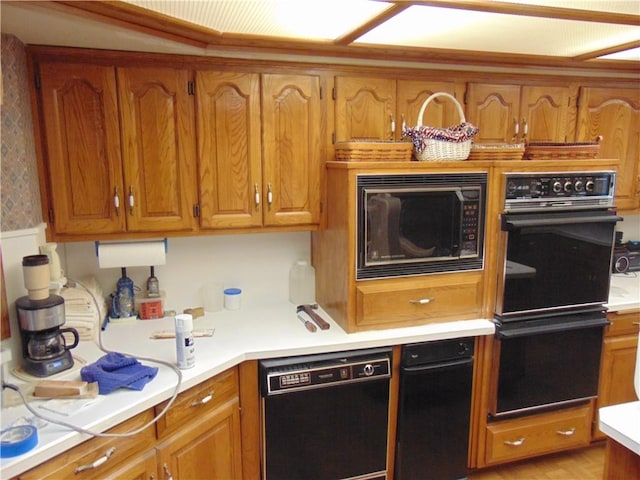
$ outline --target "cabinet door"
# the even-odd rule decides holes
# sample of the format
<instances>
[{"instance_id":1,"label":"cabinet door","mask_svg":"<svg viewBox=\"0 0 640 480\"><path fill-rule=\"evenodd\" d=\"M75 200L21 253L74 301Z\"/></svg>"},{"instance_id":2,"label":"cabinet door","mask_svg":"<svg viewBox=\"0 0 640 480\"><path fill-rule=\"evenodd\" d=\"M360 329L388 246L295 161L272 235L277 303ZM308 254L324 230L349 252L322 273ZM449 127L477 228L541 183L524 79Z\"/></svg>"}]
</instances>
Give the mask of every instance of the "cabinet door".
<instances>
[{"instance_id":1,"label":"cabinet door","mask_svg":"<svg viewBox=\"0 0 640 480\"><path fill-rule=\"evenodd\" d=\"M539 142L566 142L568 126L568 114L570 94L568 87L535 86L524 86L521 93L520 112L520 141Z\"/></svg>"},{"instance_id":2,"label":"cabinet door","mask_svg":"<svg viewBox=\"0 0 640 480\"><path fill-rule=\"evenodd\" d=\"M348 77L338 76L335 80L335 125L337 141L346 141L354 139L365 139L388 140L394 138L396 102L396 81L387 79L358 77Z\"/></svg>"},{"instance_id":3,"label":"cabinet door","mask_svg":"<svg viewBox=\"0 0 640 480\"><path fill-rule=\"evenodd\" d=\"M461 103L464 92L464 86L453 82L428 82L404 80L399 80L397 84L397 110L396 117L400 122L397 129L396 138L401 139L403 125L413 127L417 125L419 112L423 104L432 93L443 92L451 94ZM460 116L454 103L447 98L434 98L427 106L423 115L422 124L435 127L450 127L461 122Z\"/></svg>"},{"instance_id":4,"label":"cabinet door","mask_svg":"<svg viewBox=\"0 0 640 480\"><path fill-rule=\"evenodd\" d=\"M619 159L621 163L618 171L616 189L616 205L623 210L638 210L640 204L640 89L625 89L585 87L581 89L578 105L578 120L576 141L584 141L593 142L598 135L603 135L600 150L599 158L608 158Z\"/></svg>"},{"instance_id":5,"label":"cabinet door","mask_svg":"<svg viewBox=\"0 0 640 480\"><path fill-rule=\"evenodd\" d=\"M320 79L316 76L263 74L262 81L263 159L264 225L271 226L317 224L319 220L320 202L321 155L323 150L321 143Z\"/></svg>"},{"instance_id":6,"label":"cabinet door","mask_svg":"<svg viewBox=\"0 0 640 480\"><path fill-rule=\"evenodd\" d=\"M196 89L200 200L200 223L202 228L230 228L260 226L262 222L262 191L261 156L259 74L204 71L197 71L196 76Z\"/></svg>"},{"instance_id":7,"label":"cabinet door","mask_svg":"<svg viewBox=\"0 0 640 480\"><path fill-rule=\"evenodd\" d=\"M185 480L197 478L205 478L213 480L242 480L241 446L239 405L237 397L212 412L187 425L165 441L158 444L157 449L157 461L160 478L172 478L178 480Z\"/></svg>"},{"instance_id":8,"label":"cabinet door","mask_svg":"<svg viewBox=\"0 0 640 480\"><path fill-rule=\"evenodd\" d=\"M115 71L110 67L80 64L41 63L40 68L43 123L46 140L48 182L51 190L51 201L54 217L54 230L56 234L122 233L126 227L125 216L123 210L123 183ZM118 195L121 207L114 200Z\"/></svg>"},{"instance_id":9,"label":"cabinet door","mask_svg":"<svg viewBox=\"0 0 640 480\"><path fill-rule=\"evenodd\" d=\"M475 84L471 82L468 86L466 109L466 119L480 129L478 133L473 140L478 143L509 143L519 141L521 130L519 116L520 86L510 85Z\"/></svg>"},{"instance_id":10,"label":"cabinet door","mask_svg":"<svg viewBox=\"0 0 640 480\"><path fill-rule=\"evenodd\" d=\"M196 197L194 115L193 99L188 93L190 72L166 68L119 68L117 72L118 78L125 176L127 223L129 231L184 231L193 229L193 209Z\"/></svg>"}]
</instances>

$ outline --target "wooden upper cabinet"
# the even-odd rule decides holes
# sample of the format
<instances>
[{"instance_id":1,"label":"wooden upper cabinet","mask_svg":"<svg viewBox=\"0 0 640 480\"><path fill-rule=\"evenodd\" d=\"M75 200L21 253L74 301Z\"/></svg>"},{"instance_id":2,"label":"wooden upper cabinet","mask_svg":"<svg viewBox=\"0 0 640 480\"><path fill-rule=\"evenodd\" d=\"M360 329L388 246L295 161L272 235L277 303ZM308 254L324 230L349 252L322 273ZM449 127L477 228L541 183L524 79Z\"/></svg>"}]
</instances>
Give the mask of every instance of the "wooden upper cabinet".
<instances>
[{"instance_id":1,"label":"wooden upper cabinet","mask_svg":"<svg viewBox=\"0 0 640 480\"><path fill-rule=\"evenodd\" d=\"M479 133L474 137L474 141L480 143L561 142L565 142L568 130L568 120L570 92L568 87L507 85L503 84L483 84L469 83L466 102L466 120L479 127Z\"/></svg>"},{"instance_id":2,"label":"wooden upper cabinet","mask_svg":"<svg viewBox=\"0 0 640 480\"><path fill-rule=\"evenodd\" d=\"M599 157L604 158L612 158L621 160L616 181L616 204L620 210L636 212L640 209L640 90L636 89L581 87L578 103L578 116L576 132L576 141L593 142L597 136L602 135Z\"/></svg>"},{"instance_id":3,"label":"wooden upper cabinet","mask_svg":"<svg viewBox=\"0 0 640 480\"><path fill-rule=\"evenodd\" d=\"M198 143L200 198L200 225L204 228L235 228L262 226L262 197L260 95L259 74L206 71L197 71L196 77L197 129Z\"/></svg>"},{"instance_id":4,"label":"wooden upper cabinet","mask_svg":"<svg viewBox=\"0 0 640 480\"><path fill-rule=\"evenodd\" d=\"M400 127L394 116L396 111L396 81L390 79L359 77L336 76L335 81L335 119L336 141L345 141L357 139L389 140L395 138L395 131Z\"/></svg>"},{"instance_id":5,"label":"wooden upper cabinet","mask_svg":"<svg viewBox=\"0 0 640 480\"><path fill-rule=\"evenodd\" d=\"M91 234L96 232L109 233L125 232L126 226L122 194L124 190L115 69L110 67L81 64L45 63L39 64L44 135L46 139L48 185L50 189L50 206L52 210L49 217L53 217L53 231L57 234ZM115 199L117 195L120 200L120 209Z\"/></svg>"},{"instance_id":6,"label":"wooden upper cabinet","mask_svg":"<svg viewBox=\"0 0 640 480\"><path fill-rule=\"evenodd\" d=\"M125 178L125 202L128 230L142 232L192 230L194 225L193 208L196 203L196 168L194 114L193 98L189 94L190 72L168 68L132 68L117 68Z\"/></svg>"},{"instance_id":7,"label":"wooden upper cabinet","mask_svg":"<svg viewBox=\"0 0 640 480\"><path fill-rule=\"evenodd\" d=\"M418 115L423 104L433 93L445 92L454 96L462 106L465 85L452 82L430 82L407 80L398 80L397 85L397 110L396 117L400 122L396 130L396 139L402 139L402 126L415 127L418 122ZM422 118L422 125L437 127L449 127L460 123L461 119L456 106L451 100L443 97L436 97L427 105Z\"/></svg>"},{"instance_id":8,"label":"wooden upper cabinet","mask_svg":"<svg viewBox=\"0 0 640 480\"><path fill-rule=\"evenodd\" d=\"M323 147L321 133L325 131L322 124L320 89L320 78L316 76L294 75L262 74L263 169L264 225L271 226L318 224L320 217L320 184Z\"/></svg>"}]
</instances>

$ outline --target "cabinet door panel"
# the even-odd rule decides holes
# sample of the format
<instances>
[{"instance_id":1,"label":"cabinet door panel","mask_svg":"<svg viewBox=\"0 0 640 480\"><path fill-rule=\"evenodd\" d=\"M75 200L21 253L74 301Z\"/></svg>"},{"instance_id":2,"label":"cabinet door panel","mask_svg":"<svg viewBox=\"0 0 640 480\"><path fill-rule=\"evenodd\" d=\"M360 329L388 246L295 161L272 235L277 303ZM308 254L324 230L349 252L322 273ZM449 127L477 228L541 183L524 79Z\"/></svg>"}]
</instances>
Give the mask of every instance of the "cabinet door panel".
<instances>
[{"instance_id":1,"label":"cabinet door panel","mask_svg":"<svg viewBox=\"0 0 640 480\"><path fill-rule=\"evenodd\" d=\"M319 78L314 76L264 74L262 103L263 109L263 176L265 197L264 225L290 225L313 224L319 222L321 139Z\"/></svg>"},{"instance_id":2,"label":"cabinet door panel","mask_svg":"<svg viewBox=\"0 0 640 480\"><path fill-rule=\"evenodd\" d=\"M258 226L262 224L262 202L264 195L261 189L262 180L261 161L259 74L250 74L206 71L196 73L197 116L201 221L201 226L205 228L226 228Z\"/></svg>"},{"instance_id":3,"label":"cabinet door panel","mask_svg":"<svg viewBox=\"0 0 640 480\"><path fill-rule=\"evenodd\" d=\"M479 128L479 132L474 138L475 142L495 143L514 142L516 133L520 134L519 116L518 114L520 94L520 87L515 85L469 84L465 118Z\"/></svg>"},{"instance_id":4,"label":"cabinet door panel","mask_svg":"<svg viewBox=\"0 0 640 480\"><path fill-rule=\"evenodd\" d=\"M236 398L195 422L179 431L157 446L158 469L160 474L167 476L172 475L175 480L185 480L197 478L205 478L213 480L227 480L242 479L241 447L240 442L240 420L238 399Z\"/></svg>"},{"instance_id":5,"label":"cabinet door panel","mask_svg":"<svg viewBox=\"0 0 640 480\"><path fill-rule=\"evenodd\" d=\"M396 84L395 80L357 77L336 77L335 82L336 93L335 116L336 140L341 141L356 139L369 139L388 140L393 138L392 125L393 116L395 112Z\"/></svg>"},{"instance_id":6,"label":"cabinet door panel","mask_svg":"<svg viewBox=\"0 0 640 480\"><path fill-rule=\"evenodd\" d=\"M632 89L588 88L581 88L579 104L577 134L576 141L586 141L593 142L598 135L603 135L599 157L619 159L621 162L616 181L616 205L621 209L627 209L631 210L640 208L640 90Z\"/></svg>"},{"instance_id":7,"label":"cabinet door panel","mask_svg":"<svg viewBox=\"0 0 640 480\"><path fill-rule=\"evenodd\" d=\"M425 100L435 92L445 92L455 96L461 104L465 86L449 82L430 82L399 80L397 86L397 112L396 117L400 122L397 129L396 139L400 139L402 134L402 121L409 127L417 126L418 114ZM435 127L449 127L460 123L461 119L453 102L445 98L436 98L429 103L423 115L422 124Z\"/></svg>"},{"instance_id":8,"label":"cabinet door panel","mask_svg":"<svg viewBox=\"0 0 640 480\"><path fill-rule=\"evenodd\" d=\"M154 231L191 230L193 222L192 209L195 202L196 179L195 174L195 143L193 119L194 115L193 102L187 91L189 79L188 72L164 68L124 68L118 70L120 108L127 200L127 222L129 231ZM133 208L129 203L133 195Z\"/></svg>"},{"instance_id":9,"label":"cabinet door panel","mask_svg":"<svg viewBox=\"0 0 640 480\"><path fill-rule=\"evenodd\" d=\"M569 89L565 87L552 87L548 86L532 87L522 87L522 96L520 110L520 123L521 135L531 142L566 142L568 123L568 105L570 96Z\"/></svg>"},{"instance_id":10,"label":"cabinet door panel","mask_svg":"<svg viewBox=\"0 0 640 480\"><path fill-rule=\"evenodd\" d=\"M109 233L122 232L125 228L125 219L114 203L114 195L119 194L122 202L123 178L122 174L115 72L111 67L75 64L57 64L41 63L40 68L43 115L52 203L55 217L55 233L79 234L97 232Z\"/></svg>"}]
</instances>

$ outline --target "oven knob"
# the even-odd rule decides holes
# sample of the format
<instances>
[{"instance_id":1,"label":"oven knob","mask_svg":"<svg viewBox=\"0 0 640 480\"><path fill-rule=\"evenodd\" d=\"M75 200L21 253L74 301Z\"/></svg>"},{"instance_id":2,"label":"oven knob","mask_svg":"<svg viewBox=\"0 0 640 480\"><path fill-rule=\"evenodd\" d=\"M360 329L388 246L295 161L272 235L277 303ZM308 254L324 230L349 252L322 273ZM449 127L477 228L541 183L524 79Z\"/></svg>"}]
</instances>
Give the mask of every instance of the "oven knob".
<instances>
[{"instance_id":1,"label":"oven knob","mask_svg":"<svg viewBox=\"0 0 640 480\"><path fill-rule=\"evenodd\" d=\"M558 193L562 191L562 185L560 181L554 181L553 186L552 184L552 189L554 193Z\"/></svg>"},{"instance_id":2,"label":"oven knob","mask_svg":"<svg viewBox=\"0 0 640 480\"><path fill-rule=\"evenodd\" d=\"M573 185L571 181L566 181L564 184L563 188L564 192L569 193L572 191Z\"/></svg>"},{"instance_id":3,"label":"oven knob","mask_svg":"<svg viewBox=\"0 0 640 480\"><path fill-rule=\"evenodd\" d=\"M363 372L365 376L369 376L373 375L374 371L374 369L373 365L369 364L366 364L363 368Z\"/></svg>"},{"instance_id":4,"label":"oven knob","mask_svg":"<svg viewBox=\"0 0 640 480\"><path fill-rule=\"evenodd\" d=\"M593 191L595 187L595 183L591 180L588 180L585 185L585 188L587 192L591 192Z\"/></svg>"},{"instance_id":5,"label":"oven knob","mask_svg":"<svg viewBox=\"0 0 640 480\"><path fill-rule=\"evenodd\" d=\"M583 181L577 179L574 185L574 189L576 192L580 192L584 190L584 185Z\"/></svg>"},{"instance_id":6,"label":"oven knob","mask_svg":"<svg viewBox=\"0 0 640 480\"><path fill-rule=\"evenodd\" d=\"M517 188L516 184L512 181L510 181L507 185L507 191L510 195L511 194L515 193Z\"/></svg>"},{"instance_id":7,"label":"oven knob","mask_svg":"<svg viewBox=\"0 0 640 480\"><path fill-rule=\"evenodd\" d=\"M458 355L467 355L469 352L469 348L467 344L460 342L458 345Z\"/></svg>"}]
</instances>

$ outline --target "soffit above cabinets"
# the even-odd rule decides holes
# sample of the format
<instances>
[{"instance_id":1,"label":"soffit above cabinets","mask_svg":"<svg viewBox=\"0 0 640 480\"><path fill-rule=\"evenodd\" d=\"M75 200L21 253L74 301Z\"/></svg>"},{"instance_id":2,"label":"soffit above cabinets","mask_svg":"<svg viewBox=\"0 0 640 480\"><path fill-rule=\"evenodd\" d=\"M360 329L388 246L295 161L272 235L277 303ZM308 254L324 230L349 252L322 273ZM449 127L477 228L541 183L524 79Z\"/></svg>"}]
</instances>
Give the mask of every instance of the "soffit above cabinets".
<instances>
[{"instance_id":1,"label":"soffit above cabinets","mask_svg":"<svg viewBox=\"0 0 640 480\"><path fill-rule=\"evenodd\" d=\"M392 0L132 0L109 2L87 1L15 2L5 0L1 2L2 33L15 33L24 43L209 55L230 52L249 54L304 56L395 62L436 63L551 67L640 73L640 2L636 0L503 0L499 1L451 0L396 1Z\"/></svg>"}]
</instances>

